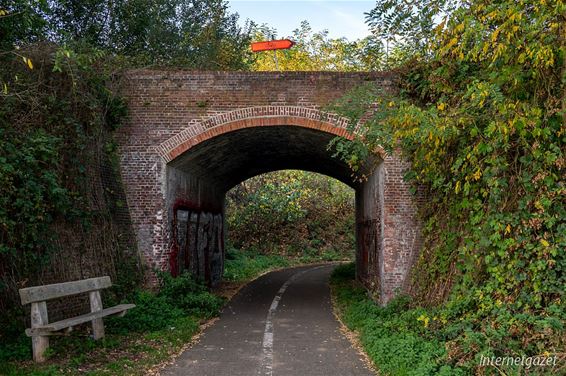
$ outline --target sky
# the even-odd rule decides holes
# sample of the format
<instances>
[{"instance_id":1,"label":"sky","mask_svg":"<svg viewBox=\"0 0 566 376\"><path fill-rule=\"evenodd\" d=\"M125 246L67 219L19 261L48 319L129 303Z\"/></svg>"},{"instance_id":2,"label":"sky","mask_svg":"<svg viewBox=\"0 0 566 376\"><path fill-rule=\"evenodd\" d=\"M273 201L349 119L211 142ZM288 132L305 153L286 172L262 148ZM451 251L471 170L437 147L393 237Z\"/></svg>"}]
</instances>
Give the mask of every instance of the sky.
<instances>
[{"instance_id":1,"label":"sky","mask_svg":"<svg viewBox=\"0 0 566 376\"><path fill-rule=\"evenodd\" d=\"M236 12L241 16L239 21L243 26L247 18L259 24L267 23L271 27L275 27L278 32L277 37L283 38L291 35L293 30L298 28L302 20L307 20L315 32L327 29L330 37L335 38L345 37L350 40L360 39L370 34L364 22L365 18L364 13L370 11L375 5L375 1L359 0L348 1L334 0L289 0L285 1L275 0L229 0L228 3L232 12Z\"/></svg>"}]
</instances>

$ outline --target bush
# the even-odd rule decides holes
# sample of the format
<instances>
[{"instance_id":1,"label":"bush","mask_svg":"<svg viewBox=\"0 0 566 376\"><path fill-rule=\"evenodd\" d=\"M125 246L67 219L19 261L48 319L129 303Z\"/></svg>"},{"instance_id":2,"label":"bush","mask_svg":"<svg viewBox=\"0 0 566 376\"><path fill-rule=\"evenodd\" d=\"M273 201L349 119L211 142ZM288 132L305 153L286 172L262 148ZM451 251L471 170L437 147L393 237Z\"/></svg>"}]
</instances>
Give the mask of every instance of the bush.
<instances>
[{"instance_id":1,"label":"bush","mask_svg":"<svg viewBox=\"0 0 566 376\"><path fill-rule=\"evenodd\" d=\"M224 303L223 299L210 293L204 284L185 273L175 278L168 273L159 273L160 289L158 293L143 291L138 291L134 296L134 302L137 306L124 317L112 318L108 320L108 329L116 333L124 334L130 331L138 332L155 331L174 325L177 320L190 316L201 318L208 318L217 314Z\"/></svg>"},{"instance_id":2,"label":"bush","mask_svg":"<svg viewBox=\"0 0 566 376\"><path fill-rule=\"evenodd\" d=\"M170 305L180 308L187 314L196 316L209 317L216 315L224 303L223 299L209 292L203 282L195 280L187 271L177 278L168 273L163 273L159 274L160 282L160 291L158 296L166 299Z\"/></svg>"},{"instance_id":3,"label":"bush","mask_svg":"<svg viewBox=\"0 0 566 376\"><path fill-rule=\"evenodd\" d=\"M373 115L366 119L355 142L338 138L334 143L338 155L356 169L369 153L379 147L403 157L411 166L405 177L426 197L419 204L423 231L423 245L405 287L419 305L439 306L447 324L442 330L450 340L450 357L464 365L484 354L527 356L563 354L566 344L565 327L566 243L566 209L564 197L565 137L566 50L563 25L565 8L564 2L540 2L475 0L468 2L453 2L454 8L422 12L408 2L396 1L378 5L368 18L376 26L396 29L396 21L408 27L430 25L431 40L426 54L410 54L410 61L397 69L401 90L393 94L383 92L374 87L360 88L340 100L334 110L350 119L352 128L371 102L375 107ZM414 12L428 20L445 18L440 24L422 22L412 26L413 18L405 15ZM400 17L393 23L389 11L394 8Z\"/></svg>"}]
</instances>

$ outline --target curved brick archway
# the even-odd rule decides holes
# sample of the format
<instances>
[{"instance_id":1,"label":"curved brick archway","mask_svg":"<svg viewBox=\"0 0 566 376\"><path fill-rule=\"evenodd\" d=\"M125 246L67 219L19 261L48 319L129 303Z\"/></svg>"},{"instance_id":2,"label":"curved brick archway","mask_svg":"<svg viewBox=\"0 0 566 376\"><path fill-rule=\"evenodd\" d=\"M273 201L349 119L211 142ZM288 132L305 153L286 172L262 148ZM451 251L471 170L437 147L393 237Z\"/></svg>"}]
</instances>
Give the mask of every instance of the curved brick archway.
<instances>
[{"instance_id":1,"label":"curved brick archway","mask_svg":"<svg viewBox=\"0 0 566 376\"><path fill-rule=\"evenodd\" d=\"M212 117L204 122L181 131L161 144L158 149L159 153L165 161L169 162L199 143L228 132L254 127L277 126L295 126L317 130L338 136L348 138L352 137L347 128L349 121L345 118L316 109L296 106L259 106L240 109Z\"/></svg>"},{"instance_id":2,"label":"curved brick archway","mask_svg":"<svg viewBox=\"0 0 566 376\"><path fill-rule=\"evenodd\" d=\"M354 188L358 186L349 167L344 163L334 158L328 148L330 141L336 137L352 138L347 129L348 120L319 110L294 106L263 106L242 109L213 117L198 125L186 129L162 143L158 149L161 156L169 169L181 170L210 183L209 192L218 190L221 195L237 184L253 176L266 172L283 169L301 169L322 173L340 180ZM184 200L192 201L186 194Z\"/></svg>"},{"instance_id":3,"label":"curved brick archway","mask_svg":"<svg viewBox=\"0 0 566 376\"><path fill-rule=\"evenodd\" d=\"M337 136L349 137L346 120L317 110L292 106L263 106L242 109L213 117L198 125L186 129L162 143L158 150L166 165L166 214L169 222L171 245L169 251L169 268L174 274L186 269L214 284L218 282L222 274L224 258L224 239L226 234L224 223L224 198L228 190L239 183L255 175L280 169L298 169L318 172L338 179L358 190L362 185L354 179L348 165L333 157L328 148L330 141Z\"/></svg>"},{"instance_id":4,"label":"curved brick archway","mask_svg":"<svg viewBox=\"0 0 566 376\"><path fill-rule=\"evenodd\" d=\"M326 145L336 136L348 137L347 120L320 110L360 83L373 81L384 87L388 85L387 76L371 73L289 72L284 73L270 72L255 73L134 71L130 74L125 94L129 103L131 121L117 133L121 167L131 219L137 232L138 248L150 267L175 272L184 267L215 284L222 272L224 243L224 195L231 187L252 176L274 170L291 168L318 172L341 180L356 189L357 274L360 279L385 302L403 285L420 243L415 201L403 179L407 164L395 156L376 157L377 163L369 163L368 180L364 182L355 181L347 165L333 157Z\"/></svg>"}]
</instances>

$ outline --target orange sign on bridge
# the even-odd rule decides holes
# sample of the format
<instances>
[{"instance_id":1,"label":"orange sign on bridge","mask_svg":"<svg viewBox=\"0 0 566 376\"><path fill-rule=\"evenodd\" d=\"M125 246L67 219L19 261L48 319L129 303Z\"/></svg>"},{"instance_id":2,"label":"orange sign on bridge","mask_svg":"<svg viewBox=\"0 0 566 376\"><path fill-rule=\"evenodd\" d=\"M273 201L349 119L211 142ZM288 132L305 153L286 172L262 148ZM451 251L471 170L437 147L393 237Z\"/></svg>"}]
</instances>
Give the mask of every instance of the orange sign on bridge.
<instances>
[{"instance_id":1,"label":"orange sign on bridge","mask_svg":"<svg viewBox=\"0 0 566 376\"><path fill-rule=\"evenodd\" d=\"M251 48L253 52L257 52L269 50L288 49L292 47L295 43L287 38L282 40L276 40L259 42L255 42L251 44Z\"/></svg>"}]
</instances>

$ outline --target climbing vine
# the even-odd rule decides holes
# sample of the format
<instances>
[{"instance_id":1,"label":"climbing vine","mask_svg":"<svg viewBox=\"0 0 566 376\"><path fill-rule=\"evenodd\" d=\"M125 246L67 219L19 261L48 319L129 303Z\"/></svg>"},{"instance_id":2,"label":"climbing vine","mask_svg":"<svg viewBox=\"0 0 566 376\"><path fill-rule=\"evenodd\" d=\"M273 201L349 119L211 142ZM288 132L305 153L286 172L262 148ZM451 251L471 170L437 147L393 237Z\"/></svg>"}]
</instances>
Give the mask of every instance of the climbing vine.
<instances>
[{"instance_id":1,"label":"climbing vine","mask_svg":"<svg viewBox=\"0 0 566 376\"><path fill-rule=\"evenodd\" d=\"M2 309L12 306L11 302L22 283L30 283L41 277L41 272L49 265L50 255L61 248L58 228L68 226L76 229L75 238L81 238L81 233L92 232L93 224L112 214L108 211L117 204L107 192L101 192L98 184L101 164L112 164L114 148L110 133L125 115L125 106L122 100L108 88L113 79L106 67L103 54L95 51L83 54L67 49L44 45L22 52L33 64L23 64L17 56L5 58L0 78L7 88L0 96L0 290ZM82 243L83 251L89 246ZM106 229L107 234L114 230Z\"/></svg>"},{"instance_id":2,"label":"climbing vine","mask_svg":"<svg viewBox=\"0 0 566 376\"><path fill-rule=\"evenodd\" d=\"M440 305L444 308L430 327L445 331L450 360L457 362L469 360L481 352L501 354L560 352L564 345L566 266L566 219L564 178L566 129L565 81L566 68L566 5L561 1L492 1L476 0L461 5L444 16L434 29L434 38L429 46L433 53L430 57L415 55L410 64L401 64L398 69L401 91L395 95L377 92L371 88L361 88L338 104L337 109L356 120L360 115L356 108L371 101L376 108L375 115L365 124L363 136L352 144L341 140L335 142L337 154L355 166L370 151L380 145L389 151L400 151L413 165L406 178L428 190L427 204L422 208L425 244L412 276L415 305Z\"/></svg>"}]
</instances>

